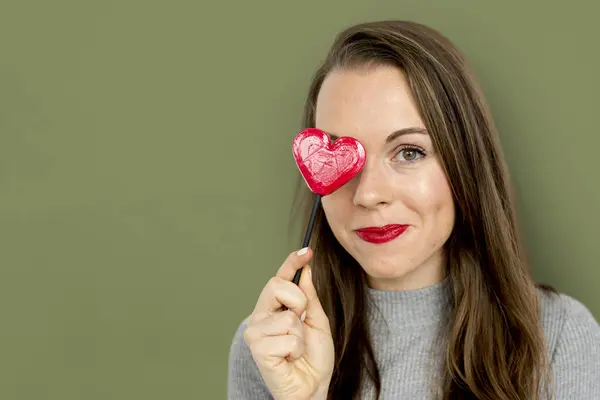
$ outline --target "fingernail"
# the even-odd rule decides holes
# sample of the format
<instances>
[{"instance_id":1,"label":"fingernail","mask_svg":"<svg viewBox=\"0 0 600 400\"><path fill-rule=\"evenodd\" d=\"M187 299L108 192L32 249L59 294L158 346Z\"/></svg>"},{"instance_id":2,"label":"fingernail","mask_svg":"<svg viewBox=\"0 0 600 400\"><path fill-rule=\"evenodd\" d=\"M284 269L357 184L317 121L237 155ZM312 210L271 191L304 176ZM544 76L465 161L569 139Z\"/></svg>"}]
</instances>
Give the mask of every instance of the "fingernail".
<instances>
[{"instance_id":1,"label":"fingernail","mask_svg":"<svg viewBox=\"0 0 600 400\"><path fill-rule=\"evenodd\" d=\"M304 311L301 315L300 319L303 323L306 317L306 311Z\"/></svg>"},{"instance_id":2,"label":"fingernail","mask_svg":"<svg viewBox=\"0 0 600 400\"><path fill-rule=\"evenodd\" d=\"M297 255L300 256L301 256L307 253L308 252L308 248L306 247L304 248L303 248L297 251Z\"/></svg>"}]
</instances>

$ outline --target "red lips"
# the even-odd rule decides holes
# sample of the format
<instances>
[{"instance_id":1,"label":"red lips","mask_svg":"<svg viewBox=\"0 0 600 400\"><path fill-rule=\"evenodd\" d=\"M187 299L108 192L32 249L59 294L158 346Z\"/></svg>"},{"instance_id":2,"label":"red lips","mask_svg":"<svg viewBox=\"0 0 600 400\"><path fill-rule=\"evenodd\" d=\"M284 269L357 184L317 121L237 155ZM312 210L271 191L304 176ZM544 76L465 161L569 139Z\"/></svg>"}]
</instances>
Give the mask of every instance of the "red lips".
<instances>
[{"instance_id":1,"label":"red lips","mask_svg":"<svg viewBox=\"0 0 600 400\"><path fill-rule=\"evenodd\" d=\"M379 244L388 242L395 239L403 233L408 227L408 225L391 224L380 227L368 227L355 230L357 234L362 240L371 243Z\"/></svg>"}]
</instances>

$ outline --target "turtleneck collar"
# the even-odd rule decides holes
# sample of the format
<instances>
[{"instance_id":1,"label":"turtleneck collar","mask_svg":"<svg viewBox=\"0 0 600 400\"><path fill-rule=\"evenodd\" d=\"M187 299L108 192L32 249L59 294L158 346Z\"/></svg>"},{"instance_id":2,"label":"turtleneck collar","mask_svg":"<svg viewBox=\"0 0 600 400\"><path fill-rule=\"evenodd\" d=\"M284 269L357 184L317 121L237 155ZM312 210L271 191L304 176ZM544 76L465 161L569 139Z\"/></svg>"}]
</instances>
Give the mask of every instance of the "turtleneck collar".
<instances>
[{"instance_id":1,"label":"turtleneck collar","mask_svg":"<svg viewBox=\"0 0 600 400\"><path fill-rule=\"evenodd\" d=\"M372 330L388 329L393 332L404 331L408 329L415 329L427 327L438 323L448 315L451 305L451 291L450 278L446 277L440 282L420 289L400 291L390 291L367 288L368 318Z\"/></svg>"}]
</instances>

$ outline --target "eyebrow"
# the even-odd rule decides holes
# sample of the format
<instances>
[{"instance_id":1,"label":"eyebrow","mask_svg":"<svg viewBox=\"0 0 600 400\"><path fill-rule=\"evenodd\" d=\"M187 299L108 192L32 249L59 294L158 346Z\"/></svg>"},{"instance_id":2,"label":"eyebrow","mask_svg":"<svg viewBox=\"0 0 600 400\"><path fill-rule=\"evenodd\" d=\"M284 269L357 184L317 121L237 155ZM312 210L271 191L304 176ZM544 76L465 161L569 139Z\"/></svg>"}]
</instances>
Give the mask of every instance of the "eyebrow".
<instances>
[{"instance_id":1,"label":"eyebrow","mask_svg":"<svg viewBox=\"0 0 600 400\"><path fill-rule=\"evenodd\" d=\"M425 128L415 127L409 127L407 128L400 129L391 133L385 140L386 144L388 144L392 142L398 138L404 135L413 134L423 134L427 135L428 133ZM340 136L334 134L328 133L332 140L334 141L340 137Z\"/></svg>"}]
</instances>

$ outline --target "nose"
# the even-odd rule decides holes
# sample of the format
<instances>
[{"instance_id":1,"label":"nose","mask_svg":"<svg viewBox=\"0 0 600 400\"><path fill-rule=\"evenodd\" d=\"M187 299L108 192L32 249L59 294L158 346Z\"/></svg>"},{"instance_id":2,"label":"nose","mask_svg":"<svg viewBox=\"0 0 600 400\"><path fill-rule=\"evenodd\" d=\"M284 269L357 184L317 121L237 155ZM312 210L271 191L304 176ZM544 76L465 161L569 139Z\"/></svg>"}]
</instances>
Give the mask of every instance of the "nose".
<instances>
[{"instance_id":1,"label":"nose","mask_svg":"<svg viewBox=\"0 0 600 400\"><path fill-rule=\"evenodd\" d=\"M354 205L361 207L370 209L385 206L392 202L392 189L384 167L367 162L356 178L356 185L353 200Z\"/></svg>"}]
</instances>

